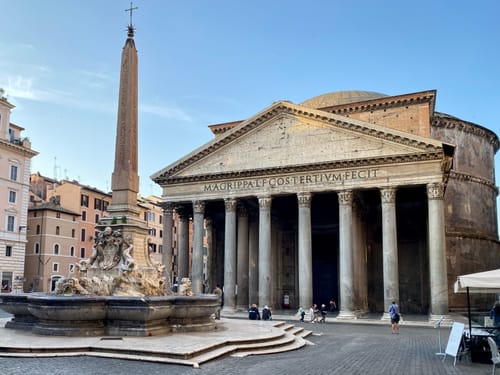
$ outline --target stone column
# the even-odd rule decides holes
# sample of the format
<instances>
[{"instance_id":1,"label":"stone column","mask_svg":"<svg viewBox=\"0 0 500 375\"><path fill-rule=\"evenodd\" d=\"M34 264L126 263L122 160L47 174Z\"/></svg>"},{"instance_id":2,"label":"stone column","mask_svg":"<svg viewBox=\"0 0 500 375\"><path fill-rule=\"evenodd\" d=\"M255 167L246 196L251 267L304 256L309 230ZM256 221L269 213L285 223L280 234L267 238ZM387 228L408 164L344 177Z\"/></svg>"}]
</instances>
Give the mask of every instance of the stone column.
<instances>
[{"instance_id":1,"label":"stone column","mask_svg":"<svg viewBox=\"0 0 500 375\"><path fill-rule=\"evenodd\" d=\"M237 200L235 199L229 198L224 200L225 204L225 224L224 275L224 310L231 311L236 311L236 274L237 270L236 245L236 214Z\"/></svg>"},{"instance_id":2,"label":"stone column","mask_svg":"<svg viewBox=\"0 0 500 375\"><path fill-rule=\"evenodd\" d=\"M355 294L354 305L359 312L368 312L368 289L367 266L366 241L366 236L364 222L364 206L362 198L359 194L355 194L353 201L353 225L352 229L353 247L353 279L356 280L355 287Z\"/></svg>"},{"instance_id":3,"label":"stone column","mask_svg":"<svg viewBox=\"0 0 500 375\"><path fill-rule=\"evenodd\" d=\"M272 268L271 247L271 209L272 199L269 195L264 197L259 197L259 299L258 303L260 307L267 305L272 305L271 300L271 272Z\"/></svg>"},{"instance_id":4,"label":"stone column","mask_svg":"<svg viewBox=\"0 0 500 375\"><path fill-rule=\"evenodd\" d=\"M207 288L206 293L212 293L217 283L215 277L215 269L216 271L215 262L215 258L213 242L213 220L209 217L205 217L205 225L207 245L207 261L206 259L207 267Z\"/></svg>"},{"instance_id":5,"label":"stone column","mask_svg":"<svg viewBox=\"0 0 500 375\"><path fill-rule=\"evenodd\" d=\"M166 281L165 285L165 289L167 293L170 291L172 282L173 262L172 263L173 253L173 205L167 202L163 202L161 206L163 210L163 229L162 246L163 250L162 257L162 262L165 267L164 270L164 274Z\"/></svg>"},{"instance_id":6,"label":"stone column","mask_svg":"<svg viewBox=\"0 0 500 375\"><path fill-rule=\"evenodd\" d=\"M177 275L179 280L178 281L180 284L181 279L189 277L189 214L188 210L184 207L181 206L176 208L178 215L179 219L178 226L178 271Z\"/></svg>"},{"instance_id":7,"label":"stone column","mask_svg":"<svg viewBox=\"0 0 500 375\"><path fill-rule=\"evenodd\" d=\"M249 304L258 303L259 293L259 237L258 232L259 230L258 219L252 215L249 218Z\"/></svg>"},{"instance_id":8,"label":"stone column","mask_svg":"<svg viewBox=\"0 0 500 375\"><path fill-rule=\"evenodd\" d=\"M399 304L399 283L398 260L397 233L396 210L396 188L384 188L380 190L381 197L382 219L382 236L383 258L383 275L384 297L384 318L389 318L388 310L393 301Z\"/></svg>"},{"instance_id":9,"label":"stone column","mask_svg":"<svg viewBox=\"0 0 500 375\"><path fill-rule=\"evenodd\" d=\"M298 199L298 272L299 294L299 306L305 309L313 305L313 281L312 277L313 273L312 266L312 243L311 220L311 193L300 193L297 195Z\"/></svg>"},{"instance_id":10,"label":"stone column","mask_svg":"<svg viewBox=\"0 0 500 375\"><path fill-rule=\"evenodd\" d=\"M239 204L238 209L238 215L237 246L237 289L238 287L237 296L237 307L245 311L248 310L249 302L249 253L248 212L245 206Z\"/></svg>"},{"instance_id":11,"label":"stone column","mask_svg":"<svg viewBox=\"0 0 500 375\"><path fill-rule=\"evenodd\" d=\"M448 306L448 285L446 261L445 225L444 208L444 201L443 203L445 183L432 183L427 185L428 207L428 225L430 282L431 304L431 314L436 315L443 315L449 313Z\"/></svg>"},{"instance_id":12,"label":"stone column","mask_svg":"<svg viewBox=\"0 0 500 375\"><path fill-rule=\"evenodd\" d=\"M204 222L205 201L193 201L193 245L192 268L192 290L194 294L203 294L203 283L204 279L203 274L203 244Z\"/></svg>"},{"instance_id":13,"label":"stone column","mask_svg":"<svg viewBox=\"0 0 500 375\"><path fill-rule=\"evenodd\" d=\"M352 212L353 192L349 190L338 192L339 210L339 268L340 290L340 310L338 318L342 318L351 319L355 317L353 312L354 308L354 290L353 267L353 252L352 231L353 219Z\"/></svg>"}]
</instances>

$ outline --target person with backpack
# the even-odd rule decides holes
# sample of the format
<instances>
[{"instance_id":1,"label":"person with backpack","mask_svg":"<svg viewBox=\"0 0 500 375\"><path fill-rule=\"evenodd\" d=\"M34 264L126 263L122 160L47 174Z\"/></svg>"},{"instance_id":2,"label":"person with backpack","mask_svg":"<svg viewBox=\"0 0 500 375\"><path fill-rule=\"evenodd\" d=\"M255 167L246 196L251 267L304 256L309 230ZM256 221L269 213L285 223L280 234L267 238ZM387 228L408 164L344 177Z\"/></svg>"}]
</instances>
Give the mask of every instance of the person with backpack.
<instances>
[{"instance_id":1,"label":"person with backpack","mask_svg":"<svg viewBox=\"0 0 500 375\"><path fill-rule=\"evenodd\" d=\"M262 311L262 320L272 320L272 313L270 308L266 305L265 305Z\"/></svg>"},{"instance_id":2,"label":"person with backpack","mask_svg":"<svg viewBox=\"0 0 500 375\"><path fill-rule=\"evenodd\" d=\"M249 314L249 319L252 320L259 320L261 319L260 314L258 308L256 304L253 304L250 308L248 312Z\"/></svg>"},{"instance_id":3,"label":"person with backpack","mask_svg":"<svg viewBox=\"0 0 500 375\"><path fill-rule=\"evenodd\" d=\"M395 334L399 334L399 321L400 323L399 307L394 300L392 303L390 307L389 306L389 311L391 322L392 333Z\"/></svg>"}]
</instances>

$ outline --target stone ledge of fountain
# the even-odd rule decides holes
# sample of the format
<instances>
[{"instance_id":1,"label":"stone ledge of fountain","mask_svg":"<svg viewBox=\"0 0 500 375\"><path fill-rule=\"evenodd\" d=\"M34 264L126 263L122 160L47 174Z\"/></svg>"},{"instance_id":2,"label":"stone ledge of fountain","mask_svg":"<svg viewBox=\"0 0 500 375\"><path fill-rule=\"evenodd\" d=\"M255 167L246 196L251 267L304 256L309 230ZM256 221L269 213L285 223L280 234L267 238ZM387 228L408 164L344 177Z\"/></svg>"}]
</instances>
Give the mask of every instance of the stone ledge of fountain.
<instances>
[{"instance_id":1,"label":"stone ledge of fountain","mask_svg":"<svg viewBox=\"0 0 500 375\"><path fill-rule=\"evenodd\" d=\"M0 308L15 316L6 324L5 328L29 330L36 334L59 336L148 336L164 334L171 332L207 331L215 329L215 323L211 316L220 306L219 296L210 294L191 296L129 297L80 295L76 296L57 296L40 293L17 293L0 296Z\"/></svg>"}]
</instances>

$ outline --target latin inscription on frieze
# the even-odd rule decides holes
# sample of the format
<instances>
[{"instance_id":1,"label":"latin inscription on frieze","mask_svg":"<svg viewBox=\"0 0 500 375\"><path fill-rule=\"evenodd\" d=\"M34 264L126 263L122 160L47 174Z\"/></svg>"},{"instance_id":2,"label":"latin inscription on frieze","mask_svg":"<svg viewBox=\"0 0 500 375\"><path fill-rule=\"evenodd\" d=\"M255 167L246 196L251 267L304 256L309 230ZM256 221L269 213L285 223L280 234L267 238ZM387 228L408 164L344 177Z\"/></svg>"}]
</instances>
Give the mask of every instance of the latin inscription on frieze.
<instances>
[{"instance_id":1,"label":"latin inscription on frieze","mask_svg":"<svg viewBox=\"0 0 500 375\"><path fill-rule=\"evenodd\" d=\"M326 172L310 173L301 175L269 177L261 178L231 180L221 182L204 184L204 192L211 192L235 190L248 190L264 188L287 187L298 187L312 185L336 185L344 183L346 181L376 179L379 168L367 168L365 169L357 169L338 172Z\"/></svg>"}]
</instances>

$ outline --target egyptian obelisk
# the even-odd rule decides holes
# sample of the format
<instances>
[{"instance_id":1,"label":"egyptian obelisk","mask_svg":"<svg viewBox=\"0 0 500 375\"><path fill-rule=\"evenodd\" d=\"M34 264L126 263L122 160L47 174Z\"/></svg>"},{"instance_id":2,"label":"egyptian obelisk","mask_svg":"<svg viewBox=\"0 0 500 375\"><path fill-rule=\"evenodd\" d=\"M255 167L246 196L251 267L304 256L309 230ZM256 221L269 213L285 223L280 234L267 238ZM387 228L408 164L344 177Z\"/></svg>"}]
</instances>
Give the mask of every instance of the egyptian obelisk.
<instances>
[{"instance_id":1,"label":"egyptian obelisk","mask_svg":"<svg viewBox=\"0 0 500 375\"><path fill-rule=\"evenodd\" d=\"M137 203L137 196L139 192L138 159L138 58L134 40L134 28L132 22L132 11L138 8L133 8L131 3L130 9L125 10L130 12L130 23L128 27L128 35L122 52L121 61L118 113L116 131L115 156L114 170L112 174L112 201L107 210L111 217L103 219L103 225L112 225L114 230L119 228L125 236L130 235L133 240L135 261L139 264L150 265L147 240L147 228L139 216L140 212Z\"/></svg>"}]
</instances>

